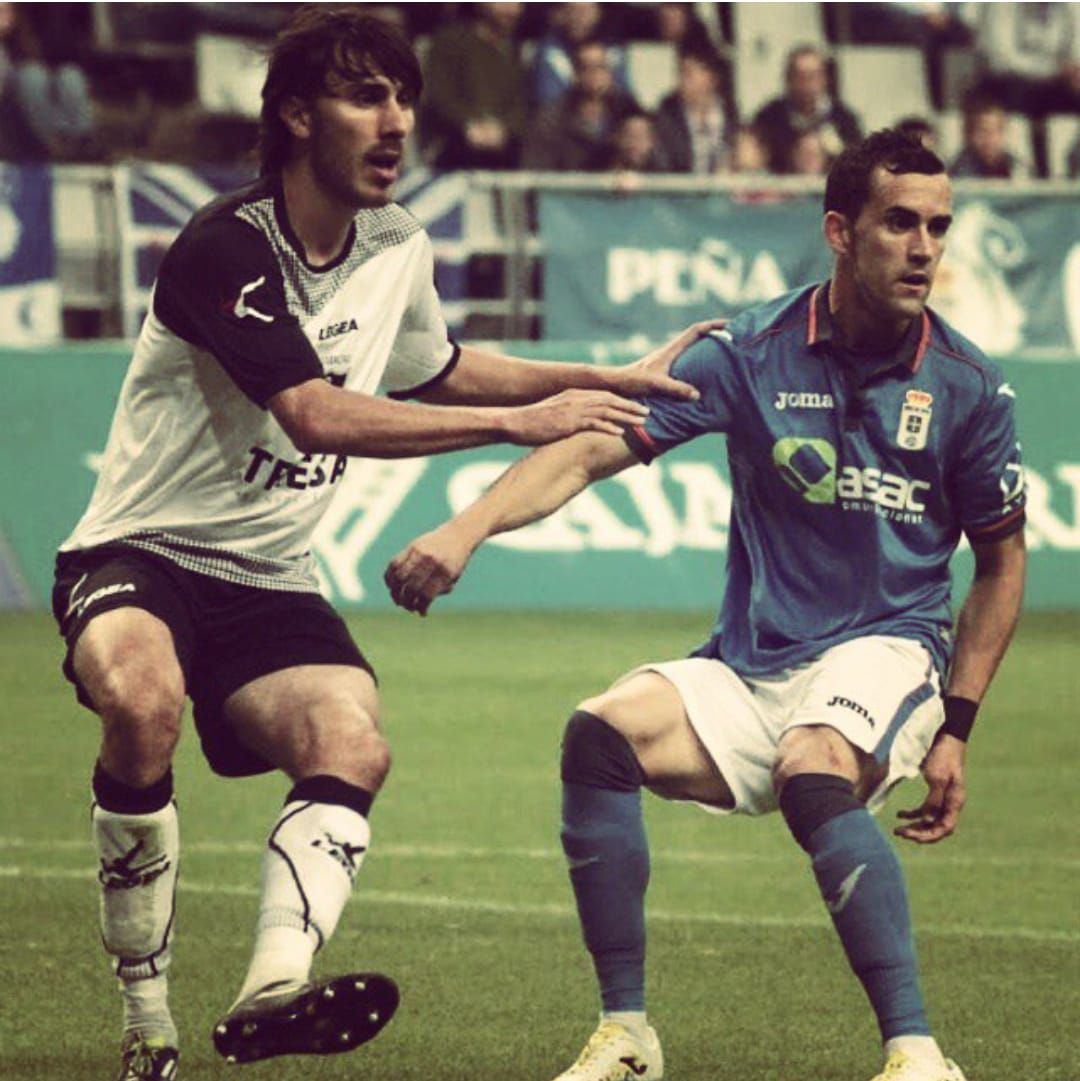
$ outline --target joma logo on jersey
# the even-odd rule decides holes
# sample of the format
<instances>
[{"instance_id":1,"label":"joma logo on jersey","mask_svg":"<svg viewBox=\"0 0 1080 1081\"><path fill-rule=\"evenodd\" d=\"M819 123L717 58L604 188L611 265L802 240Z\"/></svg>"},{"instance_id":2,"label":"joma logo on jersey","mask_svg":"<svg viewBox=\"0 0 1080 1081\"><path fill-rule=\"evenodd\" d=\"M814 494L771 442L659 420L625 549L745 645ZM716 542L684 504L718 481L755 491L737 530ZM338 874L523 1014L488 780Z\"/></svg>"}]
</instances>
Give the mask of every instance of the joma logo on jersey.
<instances>
[{"instance_id":1,"label":"joma logo on jersey","mask_svg":"<svg viewBox=\"0 0 1080 1081\"><path fill-rule=\"evenodd\" d=\"M831 707L836 706L854 711L861 716L869 723L871 727L875 727L875 722L869 711L859 704L843 696L834 696L826 703L826 707Z\"/></svg>"},{"instance_id":2,"label":"joma logo on jersey","mask_svg":"<svg viewBox=\"0 0 1080 1081\"><path fill-rule=\"evenodd\" d=\"M346 456L306 455L298 463L276 457L261 447L254 446L249 449L251 460L243 476L244 481L253 484L261 481L264 491L279 487L303 490L336 483L344 474L347 462ZM332 457L332 465L327 461Z\"/></svg>"},{"instance_id":3,"label":"joma logo on jersey","mask_svg":"<svg viewBox=\"0 0 1080 1081\"><path fill-rule=\"evenodd\" d=\"M331 339L353 331L358 330L358 325L355 319L350 319L325 326L320 331L318 337L319 342Z\"/></svg>"},{"instance_id":4,"label":"joma logo on jersey","mask_svg":"<svg viewBox=\"0 0 1080 1081\"><path fill-rule=\"evenodd\" d=\"M830 409L834 407L834 399L829 393L778 391L773 405L779 412L788 409Z\"/></svg>"}]
</instances>

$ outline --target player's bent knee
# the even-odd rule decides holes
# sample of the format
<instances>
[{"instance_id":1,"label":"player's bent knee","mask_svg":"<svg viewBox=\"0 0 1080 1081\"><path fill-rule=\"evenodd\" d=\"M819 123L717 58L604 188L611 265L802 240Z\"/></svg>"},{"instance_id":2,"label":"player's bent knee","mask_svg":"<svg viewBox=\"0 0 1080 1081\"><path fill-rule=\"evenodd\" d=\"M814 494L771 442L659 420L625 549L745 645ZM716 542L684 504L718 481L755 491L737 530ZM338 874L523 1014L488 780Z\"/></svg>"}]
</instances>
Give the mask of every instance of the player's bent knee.
<instances>
[{"instance_id":1,"label":"player's bent knee","mask_svg":"<svg viewBox=\"0 0 1080 1081\"><path fill-rule=\"evenodd\" d=\"M392 758L389 743L380 730L373 715L353 699L322 700L308 708L301 731L305 734L301 745L295 750L300 772L330 770L369 786L380 786L390 771Z\"/></svg>"},{"instance_id":2,"label":"player's bent knee","mask_svg":"<svg viewBox=\"0 0 1080 1081\"><path fill-rule=\"evenodd\" d=\"M631 745L625 736L603 718L585 709L579 708L569 719L563 736L561 763L561 777L564 783L579 784L619 791L637 791L644 783L645 775Z\"/></svg>"},{"instance_id":3,"label":"player's bent knee","mask_svg":"<svg viewBox=\"0 0 1080 1081\"><path fill-rule=\"evenodd\" d=\"M142 738L160 746L174 746L179 737L181 714L184 702L183 680L178 672L131 665L114 665L101 674L91 691L93 701L106 729L133 738Z\"/></svg>"},{"instance_id":4,"label":"player's bent knee","mask_svg":"<svg viewBox=\"0 0 1080 1081\"><path fill-rule=\"evenodd\" d=\"M791 778L805 774L832 774L856 783L860 775L859 763L854 748L835 730L822 726L807 726L787 731L781 740L772 770L774 792L780 793Z\"/></svg>"}]
</instances>

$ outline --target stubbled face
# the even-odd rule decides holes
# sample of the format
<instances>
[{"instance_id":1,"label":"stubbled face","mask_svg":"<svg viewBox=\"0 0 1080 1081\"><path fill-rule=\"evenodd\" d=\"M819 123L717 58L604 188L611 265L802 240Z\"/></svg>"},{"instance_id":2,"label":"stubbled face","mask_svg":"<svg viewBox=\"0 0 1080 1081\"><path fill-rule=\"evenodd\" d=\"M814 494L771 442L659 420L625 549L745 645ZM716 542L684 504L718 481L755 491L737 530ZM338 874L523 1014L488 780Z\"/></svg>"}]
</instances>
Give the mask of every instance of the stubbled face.
<instances>
[{"instance_id":1,"label":"stubbled face","mask_svg":"<svg viewBox=\"0 0 1080 1081\"><path fill-rule=\"evenodd\" d=\"M414 104L405 90L385 75L374 73L359 81L345 85L315 99L310 110L310 159L313 177L325 193L338 202L356 209L386 205L392 199L392 189L399 177L406 139L415 124Z\"/></svg>"},{"instance_id":2,"label":"stubbled face","mask_svg":"<svg viewBox=\"0 0 1080 1081\"><path fill-rule=\"evenodd\" d=\"M871 177L871 196L853 225L845 228L846 250L839 253L838 268L848 277L853 300L861 315L896 327L920 315L926 305L945 246L945 237L951 221L951 190L947 174L927 175L916 173L894 175L880 166Z\"/></svg>"}]
</instances>

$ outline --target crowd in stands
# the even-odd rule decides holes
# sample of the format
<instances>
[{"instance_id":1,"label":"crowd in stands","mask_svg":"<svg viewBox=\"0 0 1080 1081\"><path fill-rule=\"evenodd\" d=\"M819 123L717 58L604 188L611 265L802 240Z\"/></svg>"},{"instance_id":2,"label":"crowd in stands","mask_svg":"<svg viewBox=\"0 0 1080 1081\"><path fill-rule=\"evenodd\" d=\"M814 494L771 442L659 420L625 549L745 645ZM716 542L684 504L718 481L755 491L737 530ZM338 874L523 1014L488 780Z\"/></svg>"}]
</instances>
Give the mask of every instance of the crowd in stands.
<instances>
[{"instance_id":1,"label":"crowd in stands","mask_svg":"<svg viewBox=\"0 0 1080 1081\"><path fill-rule=\"evenodd\" d=\"M418 119L420 158L437 169L516 169L637 173L823 175L842 147L863 135L864 94L889 94L889 86L848 87L848 101L838 95L830 44L907 44L925 56L928 114L909 118L910 129L934 143L937 111L946 107L945 59L950 50L967 50L976 60L955 105L962 106L963 148L947 162L956 176L1003 179L1050 175L1046 122L1055 115L1080 115L1080 3L872 3L821 5L823 40L791 48L774 98L742 115L735 94L734 4L642 3L582 3L362 4L399 24L418 43L427 83ZM254 143L256 101L246 114L209 109L199 99L193 49L201 34L266 41L295 4L251 3L0 4L0 161L111 161L129 158L225 163L242 161ZM645 107L637 98L627 47L643 40L665 46L674 61L671 89ZM1080 176L1079 136L1068 157L1068 175ZM1018 146L1010 115L1026 119Z\"/></svg>"}]
</instances>

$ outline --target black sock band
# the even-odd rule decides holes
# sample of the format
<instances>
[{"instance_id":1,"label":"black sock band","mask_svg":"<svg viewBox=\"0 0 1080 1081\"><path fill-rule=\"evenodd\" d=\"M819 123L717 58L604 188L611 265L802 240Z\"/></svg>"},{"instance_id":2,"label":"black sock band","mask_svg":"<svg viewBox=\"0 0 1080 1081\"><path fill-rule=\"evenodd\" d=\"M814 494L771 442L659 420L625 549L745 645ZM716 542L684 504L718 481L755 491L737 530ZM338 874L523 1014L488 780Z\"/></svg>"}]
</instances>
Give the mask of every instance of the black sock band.
<instances>
[{"instance_id":1,"label":"black sock band","mask_svg":"<svg viewBox=\"0 0 1080 1081\"><path fill-rule=\"evenodd\" d=\"M173 777L171 766L160 779L149 786L141 788L132 787L111 777L98 760L95 765L92 781L93 798L101 808L112 813L133 815L150 814L163 809L173 797Z\"/></svg>"},{"instance_id":2,"label":"black sock band","mask_svg":"<svg viewBox=\"0 0 1080 1081\"><path fill-rule=\"evenodd\" d=\"M810 836L824 823L842 814L865 807L855 796L852 782L836 775L811 773L797 775L789 779L784 785L779 798L780 808L790 830L801 847L808 851Z\"/></svg>"},{"instance_id":3,"label":"black sock band","mask_svg":"<svg viewBox=\"0 0 1080 1081\"><path fill-rule=\"evenodd\" d=\"M637 791L644 782L645 776L630 744L624 736L603 720L588 712L579 710L572 715L567 724L562 744L561 777L564 782L580 784L617 791Z\"/></svg>"},{"instance_id":4,"label":"black sock band","mask_svg":"<svg viewBox=\"0 0 1080 1081\"><path fill-rule=\"evenodd\" d=\"M367 818L374 798L374 793L337 777L329 775L316 775L298 782L291 790L286 798L286 804L296 801L308 801L343 806Z\"/></svg>"}]
</instances>

